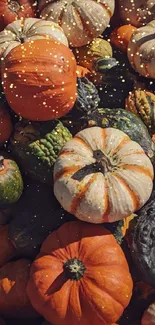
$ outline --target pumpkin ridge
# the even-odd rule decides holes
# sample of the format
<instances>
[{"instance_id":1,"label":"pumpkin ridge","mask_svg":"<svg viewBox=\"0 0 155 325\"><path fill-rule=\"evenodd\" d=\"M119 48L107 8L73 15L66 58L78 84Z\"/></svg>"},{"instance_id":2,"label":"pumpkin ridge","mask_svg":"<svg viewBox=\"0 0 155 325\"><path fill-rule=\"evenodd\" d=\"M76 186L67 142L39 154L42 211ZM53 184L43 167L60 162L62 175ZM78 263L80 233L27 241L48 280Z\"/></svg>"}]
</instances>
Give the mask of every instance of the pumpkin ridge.
<instances>
[{"instance_id":1,"label":"pumpkin ridge","mask_svg":"<svg viewBox=\"0 0 155 325\"><path fill-rule=\"evenodd\" d=\"M91 147L88 142L87 142L82 138L77 136L77 135L72 139L74 140L85 146L88 150L89 148L89 151L93 152L92 148Z\"/></svg>"},{"instance_id":2,"label":"pumpkin ridge","mask_svg":"<svg viewBox=\"0 0 155 325\"><path fill-rule=\"evenodd\" d=\"M85 30L87 34L90 39L92 38L92 33L89 28L89 24L86 24L85 19L84 20L80 13L78 8L76 7L73 7L74 11L74 13L75 11L77 15L80 20L84 30ZM76 5L74 2L74 6Z\"/></svg>"},{"instance_id":3,"label":"pumpkin ridge","mask_svg":"<svg viewBox=\"0 0 155 325\"><path fill-rule=\"evenodd\" d=\"M99 5L105 10L109 17L110 19L112 16L112 11L111 13L110 9L108 5L105 4L107 3L102 3L95 0L90 0L93 2L97 3Z\"/></svg>"},{"instance_id":4,"label":"pumpkin ridge","mask_svg":"<svg viewBox=\"0 0 155 325\"><path fill-rule=\"evenodd\" d=\"M119 167L122 168L127 168L134 171L135 169L135 171L143 174L149 177L153 180L154 177L153 176L151 172L147 169L142 166L135 165L133 164L134 165L130 164L120 164Z\"/></svg>"},{"instance_id":5,"label":"pumpkin ridge","mask_svg":"<svg viewBox=\"0 0 155 325\"><path fill-rule=\"evenodd\" d=\"M117 154L118 153L119 155L119 149L120 151L123 146L131 141L129 137L126 135L125 135L123 139L118 145L118 146L114 148L115 149L111 151L110 154L113 155Z\"/></svg>"},{"instance_id":6,"label":"pumpkin ridge","mask_svg":"<svg viewBox=\"0 0 155 325\"><path fill-rule=\"evenodd\" d=\"M78 207L78 205L83 198L84 198L87 191L92 183L93 182L94 182L97 177L97 174L93 175L92 175L88 182L85 184L84 185L79 192L80 193L75 194L75 195L72 201L70 209L71 214L75 215L73 214L75 214Z\"/></svg>"},{"instance_id":7,"label":"pumpkin ridge","mask_svg":"<svg viewBox=\"0 0 155 325\"><path fill-rule=\"evenodd\" d=\"M119 180L127 190L130 195L132 200L134 204L134 209L135 211L138 210L140 202L139 198L135 192L134 194L134 191L130 188L129 184L127 184L123 177L119 176L121 175L116 175L115 173L114 177L115 175L115 178Z\"/></svg>"},{"instance_id":8,"label":"pumpkin ridge","mask_svg":"<svg viewBox=\"0 0 155 325\"><path fill-rule=\"evenodd\" d=\"M71 174L73 171L73 173L77 171L82 167L80 166L75 166L71 167L71 166L66 167L68 166L64 167L62 171L58 172L54 175L54 182L55 182L62 177L66 176L67 174Z\"/></svg>"}]
</instances>

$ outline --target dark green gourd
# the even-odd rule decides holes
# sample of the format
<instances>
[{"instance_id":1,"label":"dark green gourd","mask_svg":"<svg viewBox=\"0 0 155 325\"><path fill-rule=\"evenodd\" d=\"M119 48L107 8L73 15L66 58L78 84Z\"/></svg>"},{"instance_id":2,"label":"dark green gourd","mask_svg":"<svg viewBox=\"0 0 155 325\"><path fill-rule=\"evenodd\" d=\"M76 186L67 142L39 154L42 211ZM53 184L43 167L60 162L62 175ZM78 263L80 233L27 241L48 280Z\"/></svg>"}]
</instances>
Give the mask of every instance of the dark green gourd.
<instances>
[{"instance_id":1,"label":"dark green gourd","mask_svg":"<svg viewBox=\"0 0 155 325\"><path fill-rule=\"evenodd\" d=\"M96 107L97 109L100 99L98 93L98 91L94 84L85 77L80 78L79 76L77 79L77 99L73 108L71 112L73 114L83 115L84 113L88 113L89 111L93 111Z\"/></svg>"},{"instance_id":2,"label":"dark green gourd","mask_svg":"<svg viewBox=\"0 0 155 325\"><path fill-rule=\"evenodd\" d=\"M9 225L9 237L12 241L17 250L17 251L20 256L31 257L35 257L39 252L40 246L49 233L60 226L65 220L65 213L54 196L52 192L51 188L43 184L29 184L25 189L21 198L16 204L13 209L12 214L12 219Z\"/></svg>"},{"instance_id":3,"label":"dark green gourd","mask_svg":"<svg viewBox=\"0 0 155 325\"><path fill-rule=\"evenodd\" d=\"M136 224L133 228L132 231L130 249L133 259L142 276L142 279L155 288L155 190L154 190L149 200L143 208L137 212L138 218Z\"/></svg>"},{"instance_id":4,"label":"dark green gourd","mask_svg":"<svg viewBox=\"0 0 155 325\"><path fill-rule=\"evenodd\" d=\"M58 155L61 149L66 142L72 138L71 134L67 128L58 120L51 121L45 122L30 122L23 120L15 124L15 129L10 141L10 149L12 153L15 157L19 164L21 168L26 174L34 179L44 183L52 184L53 180L53 166Z\"/></svg>"}]
</instances>

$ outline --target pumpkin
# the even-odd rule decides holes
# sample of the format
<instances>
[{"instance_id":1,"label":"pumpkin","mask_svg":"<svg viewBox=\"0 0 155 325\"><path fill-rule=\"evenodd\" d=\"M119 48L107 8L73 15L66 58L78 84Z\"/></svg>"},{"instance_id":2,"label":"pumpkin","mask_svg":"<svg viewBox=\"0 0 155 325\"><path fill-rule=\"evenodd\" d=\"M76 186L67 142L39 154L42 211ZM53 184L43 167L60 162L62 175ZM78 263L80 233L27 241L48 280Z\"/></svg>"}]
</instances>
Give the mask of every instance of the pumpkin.
<instances>
[{"instance_id":1,"label":"pumpkin","mask_svg":"<svg viewBox=\"0 0 155 325\"><path fill-rule=\"evenodd\" d=\"M141 325L155 325L155 303L152 303L145 311L142 317L141 321Z\"/></svg>"},{"instance_id":2,"label":"pumpkin","mask_svg":"<svg viewBox=\"0 0 155 325\"><path fill-rule=\"evenodd\" d=\"M110 40L111 44L117 47L122 51L126 53L127 51L128 44L130 40L133 33L136 29L134 26L130 25L124 25L115 28L110 35Z\"/></svg>"},{"instance_id":3,"label":"pumpkin","mask_svg":"<svg viewBox=\"0 0 155 325\"><path fill-rule=\"evenodd\" d=\"M33 184L30 183L24 190L23 194L19 201L15 205L12 212L12 219L8 225L8 229L9 237L11 241L16 249L18 256L22 256L30 258L34 258L39 252L40 247L42 243L50 232L59 227L65 220L65 211L61 207L55 198L50 188L49 188L44 185L35 183Z\"/></svg>"},{"instance_id":4,"label":"pumpkin","mask_svg":"<svg viewBox=\"0 0 155 325\"><path fill-rule=\"evenodd\" d=\"M89 1L77 0L73 2L59 1L52 1L40 0L38 6L40 13L40 17L44 19L55 21L57 23L63 28L64 32L68 39L71 46L76 47L84 46L100 35L101 35L108 25L114 11L114 0L100 0L99 2L90 0Z\"/></svg>"},{"instance_id":5,"label":"pumpkin","mask_svg":"<svg viewBox=\"0 0 155 325\"><path fill-rule=\"evenodd\" d=\"M155 208L155 200L154 202L155 194L155 190L154 190L149 200L144 207L137 212L138 217L136 218L136 222L134 226L131 230L130 241L129 245L132 256L135 264L141 275L141 279L149 284L155 289L155 262L154 258L155 242L154 237L155 239L155 212L154 214Z\"/></svg>"},{"instance_id":6,"label":"pumpkin","mask_svg":"<svg viewBox=\"0 0 155 325\"><path fill-rule=\"evenodd\" d=\"M1 31L9 24L18 19L30 17L34 17L35 16L36 2L33 0L14 0L16 1L10 0L2 0L0 4L0 31Z\"/></svg>"},{"instance_id":7,"label":"pumpkin","mask_svg":"<svg viewBox=\"0 0 155 325\"><path fill-rule=\"evenodd\" d=\"M112 50L111 46L109 42L101 38L97 38L87 45L81 47L73 48L73 52L75 56L77 63L82 66L90 70L90 71L94 70L96 61L99 59L104 58L108 58L112 57Z\"/></svg>"},{"instance_id":8,"label":"pumpkin","mask_svg":"<svg viewBox=\"0 0 155 325\"><path fill-rule=\"evenodd\" d=\"M131 0L119 0L120 14L120 16L124 23L129 23L133 25L134 26L139 27L145 25L149 22L155 18L155 13L154 9L155 1L153 0L135 0L129 1Z\"/></svg>"},{"instance_id":9,"label":"pumpkin","mask_svg":"<svg viewBox=\"0 0 155 325\"><path fill-rule=\"evenodd\" d=\"M5 225L0 227L0 267L4 266L4 265L14 257L16 256L16 250L11 241L9 238L8 229L8 225Z\"/></svg>"},{"instance_id":10,"label":"pumpkin","mask_svg":"<svg viewBox=\"0 0 155 325\"><path fill-rule=\"evenodd\" d=\"M10 115L9 115L7 103L2 100L0 102L0 146L1 146L7 141L8 141L11 135L13 128Z\"/></svg>"},{"instance_id":11,"label":"pumpkin","mask_svg":"<svg viewBox=\"0 0 155 325\"><path fill-rule=\"evenodd\" d=\"M61 325L71 325L84 324L86 325L91 323L100 325L113 323L120 317L130 300L132 292L132 280L129 271L128 265L122 250L111 233L102 226L73 221L65 224L46 238L41 248L40 253L32 264L27 289L28 295L33 306L45 319L54 324Z\"/></svg>"},{"instance_id":12,"label":"pumpkin","mask_svg":"<svg viewBox=\"0 0 155 325\"><path fill-rule=\"evenodd\" d=\"M22 120L15 124L14 132L10 140L10 145L9 147L13 155L17 161L22 171L34 179L47 184L52 184L53 180L53 167L57 157L61 149L67 140L71 140L72 136L68 129L58 120L43 122L29 122L26 120Z\"/></svg>"},{"instance_id":13,"label":"pumpkin","mask_svg":"<svg viewBox=\"0 0 155 325\"><path fill-rule=\"evenodd\" d=\"M0 270L0 313L2 316L22 317L28 318L33 317L38 317L38 315L31 305L26 293L26 288L29 276L30 266L30 261L26 259L19 259L19 260L7 263Z\"/></svg>"},{"instance_id":14,"label":"pumpkin","mask_svg":"<svg viewBox=\"0 0 155 325\"><path fill-rule=\"evenodd\" d=\"M137 89L131 92L130 92L125 102L125 106L127 110L139 116L146 125L151 133L155 131L155 124L154 120L155 110L155 95L147 90Z\"/></svg>"},{"instance_id":15,"label":"pumpkin","mask_svg":"<svg viewBox=\"0 0 155 325\"><path fill-rule=\"evenodd\" d=\"M87 126L91 127L92 126L97 126L105 128L115 128L120 130L127 134L131 139L132 140L138 142L148 156L154 164L155 156L155 147L153 142L148 132L147 128L141 120L136 115L132 113L119 108L120 109L97 108L99 109L94 110L92 113L87 116L84 122L82 122L82 118L79 122L83 123L83 128Z\"/></svg>"},{"instance_id":16,"label":"pumpkin","mask_svg":"<svg viewBox=\"0 0 155 325\"><path fill-rule=\"evenodd\" d=\"M133 69L139 73L141 75L148 78L152 78L155 79L155 73L154 64L155 56L154 52L155 40L154 32L155 26L155 19L148 24L147 25L136 30L133 34L129 42L128 47L128 58L131 65Z\"/></svg>"},{"instance_id":17,"label":"pumpkin","mask_svg":"<svg viewBox=\"0 0 155 325\"><path fill-rule=\"evenodd\" d=\"M11 50L16 47L26 42L33 42L34 40L41 39L54 39L59 42L67 46L68 46L68 42L60 26L53 22L45 21L40 19L34 18L28 18L23 21L24 20L18 20L8 25L0 34L0 56L6 57Z\"/></svg>"},{"instance_id":18,"label":"pumpkin","mask_svg":"<svg viewBox=\"0 0 155 325\"><path fill-rule=\"evenodd\" d=\"M6 155L2 155L3 153L0 156L0 208L2 208L14 203L19 199L22 193L23 189L23 182L21 174L19 169L15 161L10 157Z\"/></svg>"},{"instance_id":19,"label":"pumpkin","mask_svg":"<svg viewBox=\"0 0 155 325\"><path fill-rule=\"evenodd\" d=\"M45 40L35 40L33 43L29 42L16 47L9 53L3 62L2 69L3 88L8 102L14 112L27 119L38 121L45 121L61 117L67 113L73 106L76 99L76 62L71 50L64 45L52 40Z\"/></svg>"},{"instance_id":20,"label":"pumpkin","mask_svg":"<svg viewBox=\"0 0 155 325\"><path fill-rule=\"evenodd\" d=\"M103 129L99 127L91 127L83 130L76 134L74 138L67 142L62 149L54 165L54 192L57 199L65 210L74 215L78 218L84 221L95 223L112 222L123 219L142 207L149 198L152 191L153 169L151 162L140 145L132 140L122 131L112 128Z\"/></svg>"}]
</instances>

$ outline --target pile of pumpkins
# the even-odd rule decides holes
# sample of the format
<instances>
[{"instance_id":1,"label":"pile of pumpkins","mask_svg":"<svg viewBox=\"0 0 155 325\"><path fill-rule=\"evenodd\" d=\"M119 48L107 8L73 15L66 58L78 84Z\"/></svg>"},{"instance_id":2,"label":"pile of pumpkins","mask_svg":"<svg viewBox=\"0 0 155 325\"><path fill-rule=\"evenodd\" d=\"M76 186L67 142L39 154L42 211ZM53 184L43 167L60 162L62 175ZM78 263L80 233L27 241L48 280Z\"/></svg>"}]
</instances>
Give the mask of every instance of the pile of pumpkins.
<instances>
[{"instance_id":1,"label":"pile of pumpkins","mask_svg":"<svg viewBox=\"0 0 155 325\"><path fill-rule=\"evenodd\" d=\"M155 325L155 189L154 185L155 145L155 0L76 0L72 1L60 0L2 0L0 6L0 211L0 325L22 324L45 325L122 325Z\"/></svg>"}]
</instances>

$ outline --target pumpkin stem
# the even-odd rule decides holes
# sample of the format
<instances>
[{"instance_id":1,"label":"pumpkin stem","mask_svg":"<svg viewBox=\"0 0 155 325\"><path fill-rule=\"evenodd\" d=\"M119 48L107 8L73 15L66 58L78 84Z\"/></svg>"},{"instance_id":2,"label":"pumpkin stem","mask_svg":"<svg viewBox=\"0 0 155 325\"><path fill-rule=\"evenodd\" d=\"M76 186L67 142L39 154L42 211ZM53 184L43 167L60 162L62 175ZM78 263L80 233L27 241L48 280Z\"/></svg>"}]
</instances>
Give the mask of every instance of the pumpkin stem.
<instances>
[{"instance_id":1,"label":"pumpkin stem","mask_svg":"<svg viewBox=\"0 0 155 325\"><path fill-rule=\"evenodd\" d=\"M8 0L8 6L9 10L13 12L13 13L17 13L20 9L20 6L18 2L16 2L18 1Z\"/></svg>"},{"instance_id":2,"label":"pumpkin stem","mask_svg":"<svg viewBox=\"0 0 155 325\"><path fill-rule=\"evenodd\" d=\"M63 267L64 269L65 275L68 279L72 280L76 280L76 281L80 280L81 277L83 277L83 275L86 269L83 263L75 257L74 259L71 259L65 262Z\"/></svg>"},{"instance_id":3,"label":"pumpkin stem","mask_svg":"<svg viewBox=\"0 0 155 325\"><path fill-rule=\"evenodd\" d=\"M93 152L93 156L96 160L96 164L97 163L102 167L100 167L102 171L103 168L103 172L106 173L111 170L114 166L112 162L111 161L111 160L105 153L100 150L96 150Z\"/></svg>"},{"instance_id":4,"label":"pumpkin stem","mask_svg":"<svg viewBox=\"0 0 155 325\"><path fill-rule=\"evenodd\" d=\"M1 172L4 168L4 157L2 156L0 156L0 170Z\"/></svg>"}]
</instances>

